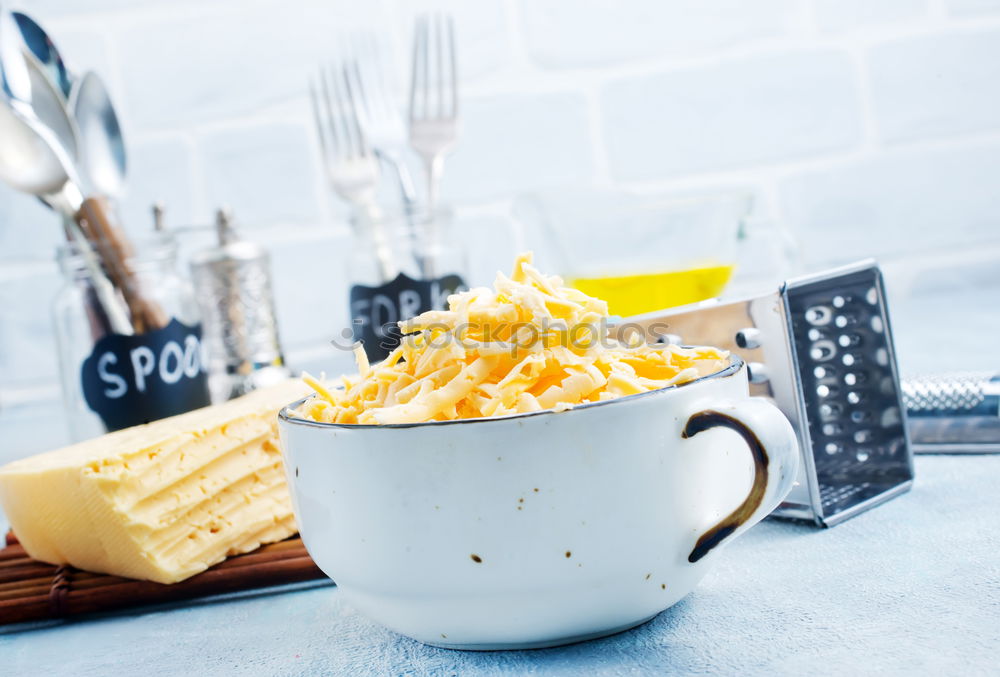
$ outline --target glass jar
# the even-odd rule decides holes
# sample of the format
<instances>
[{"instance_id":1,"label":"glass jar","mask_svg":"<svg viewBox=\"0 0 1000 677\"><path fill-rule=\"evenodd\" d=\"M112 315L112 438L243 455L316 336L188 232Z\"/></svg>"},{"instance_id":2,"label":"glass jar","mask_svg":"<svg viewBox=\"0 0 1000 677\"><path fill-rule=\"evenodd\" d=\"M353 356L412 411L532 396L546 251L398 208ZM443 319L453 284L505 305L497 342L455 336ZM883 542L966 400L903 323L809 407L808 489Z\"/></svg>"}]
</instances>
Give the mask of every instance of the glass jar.
<instances>
[{"instance_id":1,"label":"glass jar","mask_svg":"<svg viewBox=\"0 0 1000 677\"><path fill-rule=\"evenodd\" d=\"M399 336L396 323L432 309L447 309L447 296L467 288L467 252L453 233L453 213L447 209L438 209L432 215L426 212L376 213L373 218L357 217L352 220L352 245L349 250L346 263L350 283L349 308L353 340L362 342L369 359L374 362L382 359L398 344Z\"/></svg>"},{"instance_id":2,"label":"glass jar","mask_svg":"<svg viewBox=\"0 0 1000 677\"><path fill-rule=\"evenodd\" d=\"M741 192L680 197L615 190L580 190L521 195L513 203L513 217L520 223L529 245L538 252L537 264L543 269L557 271L570 286L607 301L611 315L630 316L696 302L721 295L737 267L742 226L752 207L752 196Z\"/></svg>"},{"instance_id":3,"label":"glass jar","mask_svg":"<svg viewBox=\"0 0 1000 677\"><path fill-rule=\"evenodd\" d=\"M113 333L76 243L60 245L56 258L65 279L53 302L53 317L60 367L62 390L72 440L80 440L210 404L202 351L199 315L190 284L177 273L177 245L170 233L157 233L146 240L135 242L133 254L123 262L132 275L133 293L138 294L145 310L161 319L143 322L137 315L135 300L129 305L118 287L113 296L126 310L132 326L140 329L129 334Z\"/></svg>"}]
</instances>

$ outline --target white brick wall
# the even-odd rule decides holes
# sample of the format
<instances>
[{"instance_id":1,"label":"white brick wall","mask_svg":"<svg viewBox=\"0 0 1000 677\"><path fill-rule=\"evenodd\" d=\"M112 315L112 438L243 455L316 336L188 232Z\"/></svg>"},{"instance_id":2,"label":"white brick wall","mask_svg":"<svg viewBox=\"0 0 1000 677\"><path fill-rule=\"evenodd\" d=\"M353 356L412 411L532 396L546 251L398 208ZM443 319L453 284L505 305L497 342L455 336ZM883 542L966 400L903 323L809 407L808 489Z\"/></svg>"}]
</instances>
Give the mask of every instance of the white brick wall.
<instances>
[{"instance_id":1,"label":"white brick wall","mask_svg":"<svg viewBox=\"0 0 1000 677\"><path fill-rule=\"evenodd\" d=\"M655 179L742 168L850 149L860 144L862 127L860 105L849 59L843 53L828 49L793 51L734 59L708 66L675 70L612 82L603 89L601 99L605 134L612 176L622 181Z\"/></svg>"},{"instance_id":2,"label":"white brick wall","mask_svg":"<svg viewBox=\"0 0 1000 677\"><path fill-rule=\"evenodd\" d=\"M1000 238L1000 193L997 189L1000 178L1000 143L993 141L928 148L900 148L821 169L799 172L779 184L785 218L796 227L807 261L818 264L870 255L887 258L933 250L969 250L971 245L997 243Z\"/></svg>"},{"instance_id":3,"label":"white brick wall","mask_svg":"<svg viewBox=\"0 0 1000 677\"><path fill-rule=\"evenodd\" d=\"M1000 99L993 84L1000 81L1000 30L966 31L894 41L874 47L869 52L872 88L878 127L883 138L890 142L985 131L995 129L1000 118Z\"/></svg>"},{"instance_id":4,"label":"white brick wall","mask_svg":"<svg viewBox=\"0 0 1000 677\"><path fill-rule=\"evenodd\" d=\"M1000 0L947 0L947 6L950 13L957 15L984 13L1000 10Z\"/></svg>"},{"instance_id":5,"label":"white brick wall","mask_svg":"<svg viewBox=\"0 0 1000 677\"><path fill-rule=\"evenodd\" d=\"M232 205L248 218L263 222L289 221L302 222L316 222L320 215L320 185L316 179L319 173L312 150L308 129L299 124L289 122L242 126L199 135L200 158L204 172L204 190L214 200Z\"/></svg>"},{"instance_id":6,"label":"white brick wall","mask_svg":"<svg viewBox=\"0 0 1000 677\"><path fill-rule=\"evenodd\" d=\"M529 56L539 65L552 68L593 67L664 56L682 56L707 53L787 34L795 3L790 0L762 0L751 2L740 0L677 0L670 2L618 2L611 0L581 2L577 0L522 0L523 25Z\"/></svg>"},{"instance_id":7,"label":"white brick wall","mask_svg":"<svg viewBox=\"0 0 1000 677\"><path fill-rule=\"evenodd\" d=\"M448 200L457 201L494 199L532 188L592 182L594 177L593 149L590 144L590 124L587 98L580 93L557 92L507 95L470 98L463 107L463 138L446 167L447 177L443 191Z\"/></svg>"},{"instance_id":8,"label":"white brick wall","mask_svg":"<svg viewBox=\"0 0 1000 677\"><path fill-rule=\"evenodd\" d=\"M816 26L819 31L825 33L835 33L869 27L885 26L916 19L926 12L927 4L926 0L815 0L814 7Z\"/></svg>"},{"instance_id":9,"label":"white brick wall","mask_svg":"<svg viewBox=\"0 0 1000 677\"><path fill-rule=\"evenodd\" d=\"M128 194L137 199L126 199L122 205L120 217L132 232L143 232L150 227L152 218L150 206L152 201L161 199L169 208L170 223L187 225L195 222L195 203L203 189L203 181L196 158L197 146L193 138L188 135L172 132L140 137L141 141L128 141Z\"/></svg>"},{"instance_id":10,"label":"white brick wall","mask_svg":"<svg viewBox=\"0 0 1000 677\"><path fill-rule=\"evenodd\" d=\"M21 0L19 6L46 24L75 69L96 68L106 77L120 109L130 149L130 184L121 210L131 231L149 228L149 203L162 197L173 225L208 224L215 206L228 201L254 238L272 246L282 332L293 359L314 368L329 356L323 340L343 318L343 299L307 284L318 266L336 271L346 248L343 205L327 191L319 169L305 86L316 62L338 51L338 36L365 26L380 29L400 62L408 55L412 15L425 8L448 8L456 15L463 79L464 139L447 166L445 194L458 208L458 230L467 242L477 282L488 282L488 270L504 266L527 238L505 216L511 196L525 190L591 187L668 193L741 188L757 195L757 217L799 244L801 258L810 268L872 254L883 259L907 335L898 330L904 366L923 356L916 333L926 310L955 308L949 297L996 307L1000 240L1000 0L478 0L474 2L409 0L213 0ZM54 393L56 371L48 305L59 280L51 256L60 238L58 222L37 203L0 185L0 408ZM982 333L986 319L967 324Z\"/></svg>"}]
</instances>

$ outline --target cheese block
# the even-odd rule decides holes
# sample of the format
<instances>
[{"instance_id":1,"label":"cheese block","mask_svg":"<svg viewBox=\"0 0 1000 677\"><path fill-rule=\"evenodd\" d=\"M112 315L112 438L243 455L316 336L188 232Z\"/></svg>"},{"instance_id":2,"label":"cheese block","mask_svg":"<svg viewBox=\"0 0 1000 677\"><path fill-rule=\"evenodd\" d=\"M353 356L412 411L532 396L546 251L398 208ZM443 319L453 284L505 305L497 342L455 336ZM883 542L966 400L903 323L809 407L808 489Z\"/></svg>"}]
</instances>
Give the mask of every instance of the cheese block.
<instances>
[{"instance_id":1,"label":"cheese block","mask_svg":"<svg viewBox=\"0 0 1000 677\"><path fill-rule=\"evenodd\" d=\"M277 411L310 391L300 380L290 380L231 401L116 432L47 453L16 461L0 468L0 505L30 557L53 564L68 564L81 569L165 583L181 581L227 558L291 536L296 530L277 437Z\"/></svg>"}]
</instances>

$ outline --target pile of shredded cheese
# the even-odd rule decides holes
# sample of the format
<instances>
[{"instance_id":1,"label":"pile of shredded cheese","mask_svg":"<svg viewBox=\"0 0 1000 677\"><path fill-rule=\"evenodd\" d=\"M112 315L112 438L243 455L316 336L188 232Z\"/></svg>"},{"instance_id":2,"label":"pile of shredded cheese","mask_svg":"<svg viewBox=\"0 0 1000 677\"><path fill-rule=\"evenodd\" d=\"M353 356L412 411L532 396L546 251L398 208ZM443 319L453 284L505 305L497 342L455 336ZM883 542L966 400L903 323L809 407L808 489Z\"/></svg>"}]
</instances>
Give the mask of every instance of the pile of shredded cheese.
<instances>
[{"instance_id":1,"label":"pile of shredded cheese","mask_svg":"<svg viewBox=\"0 0 1000 677\"><path fill-rule=\"evenodd\" d=\"M307 374L303 378L318 393L299 407L298 416L319 422L353 424L392 424L501 416L550 409L561 412L578 404L607 400L679 384L719 371L728 365L728 352L711 347L683 348L671 345L648 345L640 340L617 341L604 334L602 321L607 317L607 303L563 286L560 277L542 275L532 266L530 253L517 257L511 277L498 273L493 289L476 288L450 296L448 311L430 311L399 324L404 336L401 344L382 362L370 366L361 345L354 348L360 374L342 377L342 388L329 387Z\"/></svg>"}]
</instances>

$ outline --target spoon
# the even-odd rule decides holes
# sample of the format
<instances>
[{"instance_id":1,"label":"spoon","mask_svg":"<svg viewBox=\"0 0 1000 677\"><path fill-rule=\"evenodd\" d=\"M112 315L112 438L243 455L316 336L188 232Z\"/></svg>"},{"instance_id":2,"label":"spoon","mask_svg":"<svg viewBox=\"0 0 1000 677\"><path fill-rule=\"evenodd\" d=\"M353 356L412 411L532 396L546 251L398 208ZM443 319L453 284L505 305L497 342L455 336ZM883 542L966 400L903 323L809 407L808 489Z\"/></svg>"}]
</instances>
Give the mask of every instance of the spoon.
<instances>
[{"instance_id":1,"label":"spoon","mask_svg":"<svg viewBox=\"0 0 1000 677\"><path fill-rule=\"evenodd\" d=\"M126 154L120 125L112 103L103 82L96 73L88 73L82 78L77 78L68 69L54 42L39 23L22 12L11 12L28 51L28 60L46 76L55 87L59 100L69 111L68 117L76 123L78 169L93 192L116 198L123 192L126 169ZM54 129L51 119L42 112L36 100L33 104L40 119Z\"/></svg>"},{"instance_id":2,"label":"spoon","mask_svg":"<svg viewBox=\"0 0 1000 677\"><path fill-rule=\"evenodd\" d=\"M41 124L52 132L61 147L65 150L67 157L75 170L79 153L79 134L77 126L70 114L60 94L42 66L31 54L24 55L31 85L31 107ZM74 182L64 181L60 184L39 194L40 199L52 208L72 219L78 208L82 197L76 197L73 189L79 185ZM51 175L55 179L54 183L58 184L58 173L54 170Z\"/></svg>"},{"instance_id":3,"label":"spoon","mask_svg":"<svg viewBox=\"0 0 1000 677\"><path fill-rule=\"evenodd\" d=\"M21 12L10 12L23 42L25 66L31 86L31 106L41 122L54 132L75 163L78 153L78 131L67 109L67 97L72 88L73 80L53 42L37 22ZM42 188L21 187L26 192L35 193L44 204L71 217L71 209L56 191L62 186L50 186ZM49 165L57 158L43 148L38 155L50 161L39 166L40 175L47 177L58 176L58 169ZM21 179L31 180L22 169L27 163L18 160L18 173ZM9 66L21 70L12 54L8 61ZM6 126L22 124L9 118L5 120ZM10 136L24 138L23 130Z\"/></svg>"},{"instance_id":4,"label":"spoon","mask_svg":"<svg viewBox=\"0 0 1000 677\"><path fill-rule=\"evenodd\" d=\"M55 193L65 186L67 179L66 166L72 165L72 156L75 152L75 135L72 131L72 124L61 115L59 105L52 102L59 98L47 78L36 69L30 67L20 51L15 31L11 30L11 17L0 9L0 96L9 106L0 108L0 129L4 143L0 145L0 174L14 187L22 191L39 195ZM37 93L39 105L52 128L42 122L32 104L33 98Z\"/></svg>"},{"instance_id":5,"label":"spoon","mask_svg":"<svg viewBox=\"0 0 1000 677\"><path fill-rule=\"evenodd\" d=\"M120 196L124 185L126 169L126 154L121 128L111 100L103 81L94 71L86 73L79 82L72 100L72 112L78 126L80 134L83 168L95 192L112 197Z\"/></svg>"},{"instance_id":6,"label":"spoon","mask_svg":"<svg viewBox=\"0 0 1000 677\"><path fill-rule=\"evenodd\" d=\"M74 84L74 79L71 73L67 70L59 52L54 43L41 26L30 17L20 12L11 12L21 34L24 44L30 52L39 62L60 92L64 102L70 99Z\"/></svg>"},{"instance_id":7,"label":"spoon","mask_svg":"<svg viewBox=\"0 0 1000 677\"><path fill-rule=\"evenodd\" d=\"M38 90L41 103L47 96L44 83L51 84L47 78L33 78L27 61L21 54L17 28L10 13L0 7L0 99L7 106L0 106L0 128L4 141L0 146L0 176L17 189L37 195L59 194L77 217L84 201L73 159L59 135L42 122L33 106L34 90ZM133 335L132 325L115 295L114 288L104 273L78 223L72 219L66 219L67 229L89 273L94 290L114 333ZM73 128L68 117L60 121L57 110L46 112L53 115L54 123L64 131Z\"/></svg>"}]
</instances>

